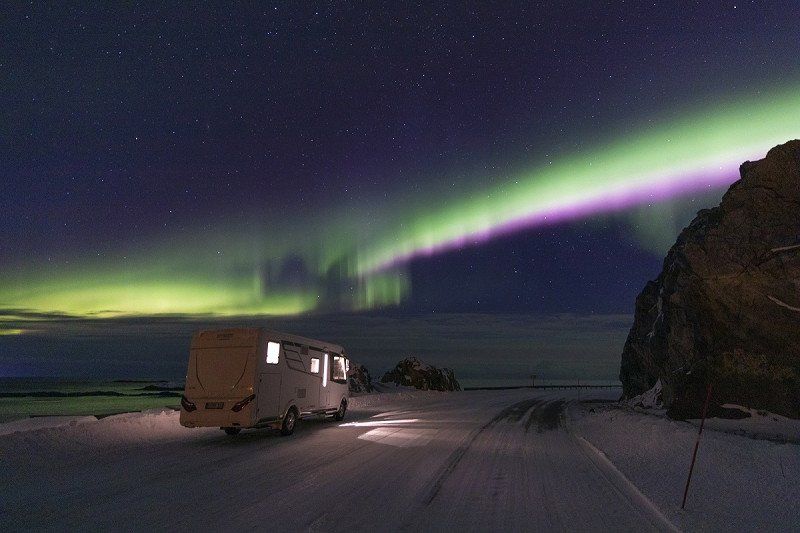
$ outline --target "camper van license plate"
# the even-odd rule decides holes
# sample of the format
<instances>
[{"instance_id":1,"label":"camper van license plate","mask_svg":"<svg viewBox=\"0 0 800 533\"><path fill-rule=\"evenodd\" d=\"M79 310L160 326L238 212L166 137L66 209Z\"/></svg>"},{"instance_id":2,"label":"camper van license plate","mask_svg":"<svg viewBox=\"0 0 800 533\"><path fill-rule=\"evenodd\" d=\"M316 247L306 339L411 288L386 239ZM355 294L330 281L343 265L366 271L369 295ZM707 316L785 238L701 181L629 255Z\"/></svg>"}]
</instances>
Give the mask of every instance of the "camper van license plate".
<instances>
[{"instance_id":1,"label":"camper van license plate","mask_svg":"<svg viewBox=\"0 0 800 533\"><path fill-rule=\"evenodd\" d=\"M205 404L206 409L222 409L224 406L224 402L209 402Z\"/></svg>"}]
</instances>

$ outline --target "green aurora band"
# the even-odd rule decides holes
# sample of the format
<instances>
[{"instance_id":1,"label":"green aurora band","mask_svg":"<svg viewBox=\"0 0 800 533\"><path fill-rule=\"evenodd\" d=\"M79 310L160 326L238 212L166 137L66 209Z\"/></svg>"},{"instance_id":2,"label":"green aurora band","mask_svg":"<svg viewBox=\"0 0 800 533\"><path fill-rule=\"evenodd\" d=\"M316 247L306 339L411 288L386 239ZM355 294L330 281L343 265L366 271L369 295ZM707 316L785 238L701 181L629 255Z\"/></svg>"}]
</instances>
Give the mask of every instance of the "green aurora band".
<instances>
[{"instance_id":1,"label":"green aurora band","mask_svg":"<svg viewBox=\"0 0 800 533\"><path fill-rule=\"evenodd\" d=\"M143 246L132 246L112 257L72 260L69 265L27 264L0 273L0 307L38 313L60 313L83 317L106 317L136 315L290 315L314 311L371 309L399 304L412 290L405 266L410 259L472 244L524 228L618 211L729 185L738 178L738 166L744 160L762 158L768 149L800 134L800 90L766 92L755 98L711 105L688 111L676 119L654 123L589 151L558 157L512 177L500 186L477 191L464 198L432 196L407 208L408 202L393 201L401 205L341 208L299 218L301 224L241 221L211 233L203 231L166 235ZM288 258L299 260L299 282L280 273Z\"/></svg>"}]
</instances>

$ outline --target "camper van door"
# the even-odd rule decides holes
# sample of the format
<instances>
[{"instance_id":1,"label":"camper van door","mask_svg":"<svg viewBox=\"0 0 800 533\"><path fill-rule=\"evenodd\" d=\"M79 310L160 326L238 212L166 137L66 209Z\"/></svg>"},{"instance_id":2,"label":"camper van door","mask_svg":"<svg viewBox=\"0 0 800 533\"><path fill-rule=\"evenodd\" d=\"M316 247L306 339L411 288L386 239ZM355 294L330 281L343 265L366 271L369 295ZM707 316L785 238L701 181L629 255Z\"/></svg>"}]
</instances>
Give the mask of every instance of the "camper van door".
<instances>
[{"instance_id":1,"label":"camper van door","mask_svg":"<svg viewBox=\"0 0 800 533\"><path fill-rule=\"evenodd\" d=\"M322 378L320 388L319 406L323 409L329 407L330 374L330 357L328 353L324 353L322 363Z\"/></svg>"},{"instance_id":2,"label":"camper van door","mask_svg":"<svg viewBox=\"0 0 800 533\"><path fill-rule=\"evenodd\" d=\"M260 376L258 391L258 418L264 418L277 417L280 413L280 397L281 377L281 373L262 373Z\"/></svg>"},{"instance_id":3,"label":"camper van door","mask_svg":"<svg viewBox=\"0 0 800 533\"><path fill-rule=\"evenodd\" d=\"M271 340L267 345L262 356L266 358L261 367L261 372L259 376L258 393L257 399L258 405L258 418L264 418L275 417L280 415L280 395L283 369L285 365L281 352L280 344Z\"/></svg>"},{"instance_id":4,"label":"camper van door","mask_svg":"<svg viewBox=\"0 0 800 533\"><path fill-rule=\"evenodd\" d=\"M323 353L315 349L310 349L308 356L309 373L307 381L308 395L308 402L309 408L313 410L321 408L323 404L320 396L322 388L321 385L322 381L323 363L324 357Z\"/></svg>"}]
</instances>

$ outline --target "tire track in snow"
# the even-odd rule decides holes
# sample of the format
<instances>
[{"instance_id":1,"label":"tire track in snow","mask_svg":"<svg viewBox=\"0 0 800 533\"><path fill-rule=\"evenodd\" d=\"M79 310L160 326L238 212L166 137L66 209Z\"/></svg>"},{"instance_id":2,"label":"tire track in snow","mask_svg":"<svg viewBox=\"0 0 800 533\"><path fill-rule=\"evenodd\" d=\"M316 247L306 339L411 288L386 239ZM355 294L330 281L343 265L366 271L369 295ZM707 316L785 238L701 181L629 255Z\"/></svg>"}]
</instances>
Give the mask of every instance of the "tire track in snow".
<instances>
[{"instance_id":1,"label":"tire track in snow","mask_svg":"<svg viewBox=\"0 0 800 533\"><path fill-rule=\"evenodd\" d=\"M511 531L542 530L573 531L677 531L651 503L636 496L637 490L620 482L595 457L587 455L584 443L570 431L566 411L569 401L562 397L548 395L518 402L502 410L484 425L472 432L460 447L453 452L439 473L416 520L406 524L403 529L420 530L435 528L444 523L459 523L468 530L494 529Z\"/></svg>"},{"instance_id":2,"label":"tire track in snow","mask_svg":"<svg viewBox=\"0 0 800 533\"><path fill-rule=\"evenodd\" d=\"M424 501L426 506L430 505L436 498L444 484L472 445L481 434L499 422L505 419L514 422L521 420L525 413L543 401L540 397L521 401L503 409L485 424L470 434L464 443L450 455L443 468L434 480L433 485Z\"/></svg>"},{"instance_id":3,"label":"tire track in snow","mask_svg":"<svg viewBox=\"0 0 800 533\"><path fill-rule=\"evenodd\" d=\"M557 429L559 425L563 425L564 400L557 400L548 403L540 409L532 409L529 414L528 418L525 425L525 432L529 433L534 423L537 425L537 432L541 433L545 431Z\"/></svg>"}]
</instances>

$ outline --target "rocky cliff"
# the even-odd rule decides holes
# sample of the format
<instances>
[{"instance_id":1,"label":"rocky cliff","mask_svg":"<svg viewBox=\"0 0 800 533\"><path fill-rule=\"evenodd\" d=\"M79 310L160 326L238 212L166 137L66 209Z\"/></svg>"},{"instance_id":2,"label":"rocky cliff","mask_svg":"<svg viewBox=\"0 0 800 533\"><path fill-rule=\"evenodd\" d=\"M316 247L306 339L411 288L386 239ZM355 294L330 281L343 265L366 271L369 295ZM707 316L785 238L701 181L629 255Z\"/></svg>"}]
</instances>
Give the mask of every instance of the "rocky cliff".
<instances>
[{"instance_id":1,"label":"rocky cliff","mask_svg":"<svg viewBox=\"0 0 800 533\"><path fill-rule=\"evenodd\" d=\"M727 402L800 418L800 141L796 140L771 149L764 160L741 164L741 179L732 185L716 208L700 211L667 254L660 276L647 284L636 300L634 322L623 350L620 374L625 396L629 398L650 390L660 381L662 400L673 418L697 417L701 409L708 381L712 384L712 413Z\"/></svg>"},{"instance_id":2,"label":"rocky cliff","mask_svg":"<svg viewBox=\"0 0 800 533\"><path fill-rule=\"evenodd\" d=\"M423 390L456 391L462 390L452 370L447 368L438 368L427 364L415 357L410 357L398 363L394 369L386 373L381 379L381 383L393 383L397 385L410 386Z\"/></svg>"}]
</instances>

